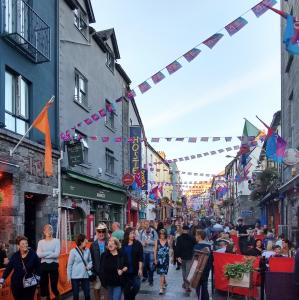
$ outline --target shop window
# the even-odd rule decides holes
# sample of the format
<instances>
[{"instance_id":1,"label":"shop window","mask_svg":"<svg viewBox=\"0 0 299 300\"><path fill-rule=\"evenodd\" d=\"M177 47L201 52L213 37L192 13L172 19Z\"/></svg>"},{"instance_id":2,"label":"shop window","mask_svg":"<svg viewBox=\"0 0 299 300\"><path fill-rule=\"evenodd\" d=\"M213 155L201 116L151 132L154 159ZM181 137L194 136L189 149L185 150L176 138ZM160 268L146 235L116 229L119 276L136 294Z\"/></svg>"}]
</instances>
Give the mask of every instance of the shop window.
<instances>
[{"instance_id":1,"label":"shop window","mask_svg":"<svg viewBox=\"0 0 299 300\"><path fill-rule=\"evenodd\" d=\"M87 90L88 80L77 70L75 70L75 88L74 101L78 103L86 108L88 108L88 103Z\"/></svg>"},{"instance_id":2,"label":"shop window","mask_svg":"<svg viewBox=\"0 0 299 300\"><path fill-rule=\"evenodd\" d=\"M88 37L88 21L87 14L80 8L74 10L74 24L76 27L82 34L87 40Z\"/></svg>"},{"instance_id":3,"label":"shop window","mask_svg":"<svg viewBox=\"0 0 299 300\"><path fill-rule=\"evenodd\" d=\"M78 208L76 208L69 212L69 220L71 235L72 240L75 240L78 235L84 233L85 233L84 223L85 215L82 209L77 207Z\"/></svg>"},{"instance_id":4,"label":"shop window","mask_svg":"<svg viewBox=\"0 0 299 300\"><path fill-rule=\"evenodd\" d=\"M106 173L109 175L115 175L115 168L114 164L115 160L114 153L113 151L107 148L106 149Z\"/></svg>"},{"instance_id":5,"label":"shop window","mask_svg":"<svg viewBox=\"0 0 299 300\"><path fill-rule=\"evenodd\" d=\"M5 73L5 121L6 129L10 130L19 134L24 135L28 128L29 118L29 82L20 75L6 70Z\"/></svg>"}]
</instances>

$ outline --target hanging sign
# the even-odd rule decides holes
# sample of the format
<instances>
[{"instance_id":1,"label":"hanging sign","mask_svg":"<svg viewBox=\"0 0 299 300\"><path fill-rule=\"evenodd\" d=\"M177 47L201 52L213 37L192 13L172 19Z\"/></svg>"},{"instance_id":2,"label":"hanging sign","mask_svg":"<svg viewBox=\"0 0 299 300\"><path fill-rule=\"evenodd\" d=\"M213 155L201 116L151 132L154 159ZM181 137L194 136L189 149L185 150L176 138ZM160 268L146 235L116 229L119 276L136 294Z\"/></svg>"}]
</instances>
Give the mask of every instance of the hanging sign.
<instances>
[{"instance_id":1,"label":"hanging sign","mask_svg":"<svg viewBox=\"0 0 299 300\"><path fill-rule=\"evenodd\" d=\"M146 169L142 169L141 172L141 189L143 190L147 190L148 188L148 171Z\"/></svg>"},{"instance_id":2,"label":"hanging sign","mask_svg":"<svg viewBox=\"0 0 299 300\"><path fill-rule=\"evenodd\" d=\"M124 175L122 179L123 185L127 186L131 186L133 184L134 180L134 176L132 176L132 175L128 173Z\"/></svg>"},{"instance_id":3,"label":"hanging sign","mask_svg":"<svg viewBox=\"0 0 299 300\"><path fill-rule=\"evenodd\" d=\"M141 127L139 126L131 126L130 129L130 137L134 137L131 144L130 145L130 172L133 176L134 175L141 169L142 162L141 157L141 131Z\"/></svg>"},{"instance_id":4,"label":"hanging sign","mask_svg":"<svg viewBox=\"0 0 299 300\"><path fill-rule=\"evenodd\" d=\"M73 167L82 163L83 163L84 160L83 155L83 150L82 143L79 141L75 142L72 142L68 144L67 145L68 160L69 166Z\"/></svg>"}]
</instances>

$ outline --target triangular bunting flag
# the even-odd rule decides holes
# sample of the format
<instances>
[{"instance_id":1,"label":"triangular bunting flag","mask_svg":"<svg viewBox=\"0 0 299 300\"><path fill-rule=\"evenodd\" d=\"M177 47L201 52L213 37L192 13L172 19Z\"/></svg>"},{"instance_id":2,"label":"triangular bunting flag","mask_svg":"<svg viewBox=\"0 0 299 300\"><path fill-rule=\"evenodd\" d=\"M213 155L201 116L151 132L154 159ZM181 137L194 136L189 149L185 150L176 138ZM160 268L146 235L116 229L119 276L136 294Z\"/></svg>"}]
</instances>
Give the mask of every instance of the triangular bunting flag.
<instances>
[{"instance_id":1,"label":"triangular bunting flag","mask_svg":"<svg viewBox=\"0 0 299 300\"><path fill-rule=\"evenodd\" d=\"M194 48L192 49L183 55L185 59L189 62L190 62L198 56L198 55L201 51L200 49Z\"/></svg>"},{"instance_id":2,"label":"triangular bunting flag","mask_svg":"<svg viewBox=\"0 0 299 300\"><path fill-rule=\"evenodd\" d=\"M177 71L182 67L180 63L177 61L172 62L174 63L169 64L166 68L169 74L171 75Z\"/></svg>"},{"instance_id":3,"label":"triangular bunting flag","mask_svg":"<svg viewBox=\"0 0 299 300\"><path fill-rule=\"evenodd\" d=\"M224 35L220 33L217 33L213 35L203 42L203 44L204 44L211 49L215 46Z\"/></svg>"},{"instance_id":4,"label":"triangular bunting flag","mask_svg":"<svg viewBox=\"0 0 299 300\"><path fill-rule=\"evenodd\" d=\"M138 86L140 90L140 91L142 94L146 92L150 89L151 89L151 88L150 84L146 81L145 81Z\"/></svg>"},{"instance_id":5,"label":"triangular bunting flag","mask_svg":"<svg viewBox=\"0 0 299 300\"><path fill-rule=\"evenodd\" d=\"M238 18L226 26L225 27L225 28L229 34L231 36L235 34L240 30L247 24L248 24L248 21L242 17L240 17Z\"/></svg>"}]
</instances>

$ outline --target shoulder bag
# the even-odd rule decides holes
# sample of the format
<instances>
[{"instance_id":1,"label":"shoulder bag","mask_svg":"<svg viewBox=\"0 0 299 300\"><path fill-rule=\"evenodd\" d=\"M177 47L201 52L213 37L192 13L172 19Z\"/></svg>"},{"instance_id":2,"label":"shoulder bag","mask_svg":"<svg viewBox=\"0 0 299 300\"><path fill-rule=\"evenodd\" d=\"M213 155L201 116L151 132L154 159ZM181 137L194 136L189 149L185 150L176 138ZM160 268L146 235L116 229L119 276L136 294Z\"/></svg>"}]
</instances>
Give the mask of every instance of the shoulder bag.
<instances>
[{"instance_id":1,"label":"shoulder bag","mask_svg":"<svg viewBox=\"0 0 299 300\"><path fill-rule=\"evenodd\" d=\"M95 281L96 279L96 277L92 270L88 270L87 264L81 252L78 248L77 246L76 248L75 248L78 253L80 256L84 265L89 278L89 281Z\"/></svg>"},{"instance_id":2,"label":"shoulder bag","mask_svg":"<svg viewBox=\"0 0 299 300\"><path fill-rule=\"evenodd\" d=\"M25 274L23 278L23 287L26 288L33 287L38 285L38 280L36 275L32 273L33 274L28 274L27 270L23 261L21 254L20 255L21 260L23 267L23 271L24 269Z\"/></svg>"}]
</instances>

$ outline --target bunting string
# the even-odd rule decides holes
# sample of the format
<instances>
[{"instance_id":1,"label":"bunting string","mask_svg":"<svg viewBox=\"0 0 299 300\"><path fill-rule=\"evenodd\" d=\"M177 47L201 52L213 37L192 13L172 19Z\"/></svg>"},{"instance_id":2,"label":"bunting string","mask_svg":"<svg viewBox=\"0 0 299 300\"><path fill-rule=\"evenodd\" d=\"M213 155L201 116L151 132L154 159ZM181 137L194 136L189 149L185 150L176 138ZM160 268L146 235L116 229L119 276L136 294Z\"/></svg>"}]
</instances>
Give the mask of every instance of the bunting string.
<instances>
[{"instance_id":1,"label":"bunting string","mask_svg":"<svg viewBox=\"0 0 299 300\"><path fill-rule=\"evenodd\" d=\"M122 96L113 101L119 103L125 100L133 100L137 95L136 91L138 90L142 95L152 88L151 84L156 85L165 79L166 77L164 73L168 73L170 76L183 67L182 62L184 61L191 62L203 51L197 47L199 47L203 45L212 50L224 36L223 32L227 32L229 36L233 36L248 24L248 21L243 17L251 11L252 11L256 17L260 17L278 2L275 0L263 0L245 12L239 17L220 29L214 34L205 40L196 45L171 63L161 69L153 75L152 75L132 89L127 92L125 96ZM94 124L101 119L105 118L108 113L112 113L116 110L113 104L106 104L106 108L101 108L91 113L89 117L73 125L73 127L60 135L61 139L63 140L71 138L71 132L84 126Z\"/></svg>"}]
</instances>

